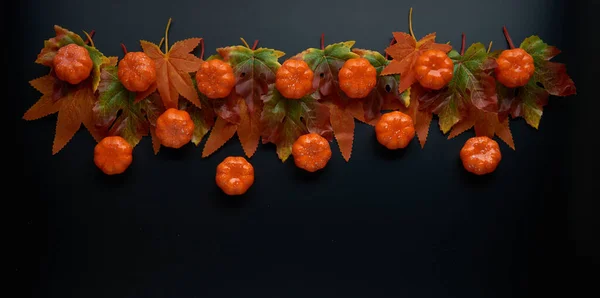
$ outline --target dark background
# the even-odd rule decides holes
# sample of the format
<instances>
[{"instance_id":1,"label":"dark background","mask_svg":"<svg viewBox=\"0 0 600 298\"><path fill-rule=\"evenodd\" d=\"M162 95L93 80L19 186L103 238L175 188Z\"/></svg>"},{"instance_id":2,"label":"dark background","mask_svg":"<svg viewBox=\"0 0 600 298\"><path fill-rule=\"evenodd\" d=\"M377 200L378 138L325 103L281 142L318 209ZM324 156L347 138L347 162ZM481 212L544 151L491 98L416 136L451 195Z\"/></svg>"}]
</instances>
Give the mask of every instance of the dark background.
<instances>
[{"instance_id":1,"label":"dark background","mask_svg":"<svg viewBox=\"0 0 600 298\"><path fill-rule=\"evenodd\" d=\"M13 240L5 244L15 250L9 268L25 296L42 297L526 297L552 293L575 297L587 290L597 293L592 284L598 282L598 224L597 181L597 148L592 145L597 121L598 39L594 16L600 5L584 1L298 1L287 4L280 1L143 1L15 1L4 5L3 63L10 73L5 94L12 126L16 124L12 156L5 156L6 163L17 162L16 168L5 170L18 175L7 188L9 207L4 211L15 218L8 225ZM123 176L105 177L92 163L94 140L82 129L58 155L51 155L56 115L28 123L20 117L40 96L27 82L48 72L47 68L33 63L45 39L52 37L54 23L78 32L96 29L95 45L108 56L121 55L119 43L123 42L132 50L139 50L139 39L159 42L169 17L173 17L170 42L190 37L204 37L208 55L217 47L239 43L239 37L287 52L287 58L309 47L318 47L320 33L326 33L326 43L356 39L356 47L383 51L393 31L407 31L407 11L414 8L414 26L417 37L436 31L439 41L459 45L461 31L467 34L467 43L494 41L494 49L506 48L501 29L506 24L517 44L532 33L564 51L555 60L566 63L579 93L567 98L551 98L537 132L521 119L510 121L517 151L500 142L503 159L495 174L477 178L462 170L458 152L472 131L446 141L434 119L427 144L422 151L415 139L405 151L389 152L377 144L372 127L357 123L352 159L346 163L333 142L334 154L326 170L309 175L296 168L291 159L281 164L272 145L261 145L252 160L257 180L244 198L225 198L214 183L215 166L227 156L244 154L238 141L233 140L209 158L201 159L201 149L190 144L179 150L164 149L155 157L148 137L135 148L133 165Z\"/></svg>"}]
</instances>

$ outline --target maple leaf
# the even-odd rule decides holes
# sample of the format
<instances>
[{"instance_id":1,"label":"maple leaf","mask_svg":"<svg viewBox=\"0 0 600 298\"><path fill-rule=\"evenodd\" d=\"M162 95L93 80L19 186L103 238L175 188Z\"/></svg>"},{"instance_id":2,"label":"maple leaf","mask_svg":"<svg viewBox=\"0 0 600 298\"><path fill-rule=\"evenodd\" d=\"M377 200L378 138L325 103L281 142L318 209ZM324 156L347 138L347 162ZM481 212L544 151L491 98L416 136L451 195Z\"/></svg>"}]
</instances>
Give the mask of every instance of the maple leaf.
<instances>
[{"instance_id":1,"label":"maple leaf","mask_svg":"<svg viewBox=\"0 0 600 298\"><path fill-rule=\"evenodd\" d=\"M385 104L391 105L394 102L400 102L406 107L408 107L410 103L408 96L402 96L398 91L399 75L392 75L380 76L382 70L391 62L378 52L361 49L353 49L352 51L361 57L367 59L370 63L377 71L377 82L376 86L367 97L361 99L364 112L364 119L358 119L366 123L379 118L381 115L381 111Z\"/></svg>"},{"instance_id":2,"label":"maple leaf","mask_svg":"<svg viewBox=\"0 0 600 298\"><path fill-rule=\"evenodd\" d=\"M258 112L263 108L257 109L251 114L244 99L233 91L227 98L213 100L212 104L217 117L217 122L226 122L231 125L221 125L222 130L213 129L203 151L203 157L207 157L221 147L237 132L239 140L246 155L250 157L256 152L260 138L260 117ZM219 136L218 133L224 133L224 136Z\"/></svg>"},{"instance_id":3,"label":"maple leaf","mask_svg":"<svg viewBox=\"0 0 600 298\"><path fill-rule=\"evenodd\" d=\"M53 68L53 60L60 48L69 44L75 44L84 47L88 52L93 63L92 71L91 75L92 85L91 85L94 92L97 90L100 79L100 69L103 64L107 64L111 61L93 46L88 46L80 36L71 31L57 25L55 25L54 28L56 36L45 41L44 43L44 47L38 55L35 62ZM85 84L84 80L81 84Z\"/></svg>"},{"instance_id":4,"label":"maple leaf","mask_svg":"<svg viewBox=\"0 0 600 298\"><path fill-rule=\"evenodd\" d=\"M352 58L358 58L357 54L352 52L351 48L355 43L355 41L347 41L329 45L323 49L310 48L296 55L294 59L304 60L309 66L314 73L313 86L317 91L314 95L315 98L320 99L335 93L339 93L339 83L338 74L345 61Z\"/></svg>"},{"instance_id":5,"label":"maple leaf","mask_svg":"<svg viewBox=\"0 0 600 298\"><path fill-rule=\"evenodd\" d=\"M427 35L418 41L412 36L406 33L400 32L393 32L393 36L396 41L397 42L384 50L394 59L383 70L381 73L383 75L400 74L400 82L398 88L400 93L405 91L417 81L414 71L414 64L419 56L425 51L432 49L440 50L446 53L453 48L447 44L439 44L435 43L436 34L432 33Z\"/></svg>"},{"instance_id":6,"label":"maple leaf","mask_svg":"<svg viewBox=\"0 0 600 298\"><path fill-rule=\"evenodd\" d=\"M453 49L447 54L454 62L454 74L447 87L440 90L427 90L419 85L412 86L417 91L419 104L419 113L434 113L438 115L440 129L444 134L451 130L453 126L462 121L466 122L461 127L473 122L465 130L482 121L499 121L488 117L479 117L489 111L495 115L498 110L498 102L494 79L490 74L496 66L495 61L489 57L485 47L480 43L475 43L468 48L463 56ZM419 134L422 147L426 141L426 137ZM478 127L485 124L481 123Z\"/></svg>"},{"instance_id":7,"label":"maple leaf","mask_svg":"<svg viewBox=\"0 0 600 298\"><path fill-rule=\"evenodd\" d=\"M64 90L60 98L53 99L54 87L59 80L52 75L47 75L29 82L32 86L43 94L41 98L24 114L23 119L28 120L35 120L51 114L58 113L55 137L53 143L52 153L56 154L68 143L83 124L97 142L103 138L102 132L95 127L92 113L92 109L95 99L90 84L84 85L70 86L68 90Z\"/></svg>"},{"instance_id":8,"label":"maple leaf","mask_svg":"<svg viewBox=\"0 0 600 298\"><path fill-rule=\"evenodd\" d=\"M221 147L230 139L231 139L237 130L237 125L229 122L220 117L217 117L214 126L211 131L204 148L202 153L202 157L206 157L213 153Z\"/></svg>"},{"instance_id":9,"label":"maple leaf","mask_svg":"<svg viewBox=\"0 0 600 298\"><path fill-rule=\"evenodd\" d=\"M500 112L503 117L510 113L513 118L519 117L523 117L529 125L537 129L543 113L543 107L547 104L549 95L560 96L567 96L576 94L576 88L572 79L568 76L565 65L560 63L550 62L550 60L561 52L556 47L550 46L545 43L537 36L532 36L527 38L521 43L520 47L532 56L534 61L535 69L533 76L525 86L516 88L507 88L499 84L497 86L500 103Z\"/></svg>"},{"instance_id":10,"label":"maple leaf","mask_svg":"<svg viewBox=\"0 0 600 298\"><path fill-rule=\"evenodd\" d=\"M313 98L309 96L299 99L289 99L282 96L272 85L267 95L263 96L264 106L261 116L261 122L263 123L262 142L266 143L270 142L276 144L276 151L280 159L285 162L291 153L293 144L297 138L306 133L317 133L325 137L331 137L331 127L327 118L329 114L326 107L319 103ZM351 118L353 126L353 118Z\"/></svg>"},{"instance_id":11,"label":"maple leaf","mask_svg":"<svg viewBox=\"0 0 600 298\"><path fill-rule=\"evenodd\" d=\"M273 49L263 48L253 49L243 46L231 46L217 49L217 55L210 56L207 60L216 59L224 60L231 65L236 77L236 85L228 97L220 99L213 100L214 109L219 118L236 125L236 130L243 149L247 157L252 157L258 146L261 134L261 126L260 119L263 107L262 96L267 94L270 85L274 84L276 71L281 66L278 60L285 53ZM223 145L229 138L215 136L210 143L212 147L205 151L210 154ZM222 131L228 136L231 131L227 129Z\"/></svg>"},{"instance_id":12,"label":"maple leaf","mask_svg":"<svg viewBox=\"0 0 600 298\"><path fill-rule=\"evenodd\" d=\"M236 79L235 92L244 98L248 107L249 112L253 113L255 109L259 109L262 105L261 96L267 94L269 85L275 83L275 76L277 69L281 66L277 59L286 54L277 50L266 48L259 48L254 50L244 46L231 46L217 49L217 53L227 62L232 66Z\"/></svg>"},{"instance_id":13,"label":"maple leaf","mask_svg":"<svg viewBox=\"0 0 600 298\"><path fill-rule=\"evenodd\" d=\"M161 146L161 143L156 134L156 120L165 110L162 99L158 93L154 92L147 97L143 101L143 107L147 118L150 125L150 132L152 140L153 150L155 154L158 154ZM140 101L136 99L134 103L138 104Z\"/></svg>"},{"instance_id":14,"label":"maple leaf","mask_svg":"<svg viewBox=\"0 0 600 298\"><path fill-rule=\"evenodd\" d=\"M47 75L30 81L30 85L43 94L41 98L24 114L23 119L28 120L35 120L57 112L60 110L60 106L62 103L62 101L53 99L54 87L57 80L53 75Z\"/></svg>"},{"instance_id":15,"label":"maple leaf","mask_svg":"<svg viewBox=\"0 0 600 298\"><path fill-rule=\"evenodd\" d=\"M212 105L208 99L203 94L199 93L199 96L202 107L201 109L184 101L180 102L179 110L184 110L188 112L194 123L194 131L191 140L197 147L203 138L210 130L213 126L215 122L215 114L213 110Z\"/></svg>"},{"instance_id":16,"label":"maple leaf","mask_svg":"<svg viewBox=\"0 0 600 298\"><path fill-rule=\"evenodd\" d=\"M515 149L514 141L510 130L508 118L500 120L497 113L484 111L476 108L471 107L467 117L456 124L450 132L448 139L453 138L462 133L474 127L476 136L487 136L493 138L495 134L506 143L510 148Z\"/></svg>"},{"instance_id":17,"label":"maple leaf","mask_svg":"<svg viewBox=\"0 0 600 298\"><path fill-rule=\"evenodd\" d=\"M121 83L118 78L117 67L112 66L102 67L98 101L97 101L93 108L94 115L97 127L108 130L108 135L117 135L122 137L129 142L132 146L136 146L143 136L147 136L157 118L164 110L160 102L156 100L156 97L150 97L136 103L135 101L136 93L128 91ZM158 149L154 146L156 153ZM153 140L153 145L156 141L157 140Z\"/></svg>"},{"instance_id":18,"label":"maple leaf","mask_svg":"<svg viewBox=\"0 0 600 298\"><path fill-rule=\"evenodd\" d=\"M198 95L194 87L190 73L195 72L199 69L201 62L199 58L190 53L200 44L201 38L191 38L177 42L165 53L155 44L144 40L140 41L143 51L155 62L157 73L157 88L164 104L165 108L178 108L178 100L179 94L198 107L201 106ZM166 42L164 46L168 49Z\"/></svg>"},{"instance_id":19,"label":"maple leaf","mask_svg":"<svg viewBox=\"0 0 600 298\"><path fill-rule=\"evenodd\" d=\"M349 99L339 88L339 81L338 74L340 69L347 59L360 57L359 55L353 52L351 48L355 42L353 41L347 41L329 45L322 49L310 48L294 56L293 59L297 59L304 60L314 72L313 87L317 90L310 96L321 101L329 107L331 112L332 106L336 105L335 117L330 117L330 123L342 155L347 162L350 158L352 150L354 131L353 114L366 121L361 113L356 111L358 99Z\"/></svg>"},{"instance_id":20,"label":"maple leaf","mask_svg":"<svg viewBox=\"0 0 600 298\"><path fill-rule=\"evenodd\" d=\"M410 104L407 108L403 106L400 107L400 110L410 116L413 121L413 123L417 137L422 148L423 148L426 142L428 136L430 124L433 116L432 112L430 110L422 109L420 107L420 103L419 99L423 94L427 92L425 89L418 84L414 84L409 90Z\"/></svg>"}]
</instances>

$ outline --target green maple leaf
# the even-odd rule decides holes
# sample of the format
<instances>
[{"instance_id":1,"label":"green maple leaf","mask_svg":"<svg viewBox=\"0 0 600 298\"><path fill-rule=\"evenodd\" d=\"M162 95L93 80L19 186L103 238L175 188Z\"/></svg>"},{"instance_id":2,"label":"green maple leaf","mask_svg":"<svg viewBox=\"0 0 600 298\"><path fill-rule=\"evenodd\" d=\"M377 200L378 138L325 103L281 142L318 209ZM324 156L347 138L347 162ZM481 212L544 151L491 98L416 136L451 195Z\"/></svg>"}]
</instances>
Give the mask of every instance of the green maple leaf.
<instances>
[{"instance_id":1,"label":"green maple leaf","mask_svg":"<svg viewBox=\"0 0 600 298\"><path fill-rule=\"evenodd\" d=\"M293 144L297 138L304 134L311 132L318 133L322 135L326 135L331 133L331 126L329 125L327 108L309 96L299 99L289 99L284 97L272 86L267 95L263 98L264 102L264 107L261 116L261 121L263 125L262 139L263 143L273 142L277 147L276 151L279 157L284 163L291 154Z\"/></svg>"},{"instance_id":2,"label":"green maple leaf","mask_svg":"<svg viewBox=\"0 0 600 298\"><path fill-rule=\"evenodd\" d=\"M352 52L352 47L356 41L347 41L329 45L322 49L310 48L296 55L291 59L299 59L305 61L314 73L313 86L316 91L310 96L324 102L335 109L332 117L329 118L331 126L341 152L347 162L351 155L354 136L354 118L355 112L352 108L357 105L351 105L355 103L361 104L357 100L351 99L344 94L339 87L339 82L338 73L348 59L360 57L357 53ZM365 121L364 116L358 119Z\"/></svg>"},{"instance_id":3,"label":"green maple leaf","mask_svg":"<svg viewBox=\"0 0 600 298\"><path fill-rule=\"evenodd\" d=\"M304 60L314 73L313 86L319 91L314 94L316 98L320 98L328 96L333 93L339 93L339 87L338 72L345 62L346 60L358 57L357 53L353 53L351 48L355 43L355 41L347 41L329 45L322 50L315 48L310 48L296 55L294 58Z\"/></svg>"},{"instance_id":4,"label":"green maple leaf","mask_svg":"<svg viewBox=\"0 0 600 298\"><path fill-rule=\"evenodd\" d=\"M529 125L537 129L539 125L543 111L543 107L547 104L549 95L562 96L567 96L576 94L576 88L574 83L567 73L565 64L560 63L550 62L551 59L560 53L560 50L543 42L538 36L533 36L526 38L519 46L533 57L535 68L534 74L528 83L522 87L511 89L498 84L498 92L501 105L501 114L505 115L509 113L514 117L523 117Z\"/></svg>"},{"instance_id":5,"label":"green maple leaf","mask_svg":"<svg viewBox=\"0 0 600 298\"><path fill-rule=\"evenodd\" d=\"M495 62L489 58L488 54L484 45L480 43L475 43L468 48L464 55L460 55L457 51L453 50L448 53L454 64L454 71L452 79L446 88L438 91L432 91L424 93L419 99L421 103L420 109L427 109L438 115L440 128L445 135L452 127L460 121L468 118L470 106L474 107L481 110L490 112L497 111L497 98L494 80L488 73L495 67Z\"/></svg>"},{"instance_id":6,"label":"green maple leaf","mask_svg":"<svg viewBox=\"0 0 600 298\"><path fill-rule=\"evenodd\" d=\"M260 97L268 92L269 85L275 83L275 76L277 69L281 66L277 59L286 54L277 50L265 48L260 48L253 50L244 46L231 46L217 49L217 52L221 58L232 66L236 79L235 92L244 98L251 113L260 108L261 101ZM216 58L219 56L213 56L210 58Z\"/></svg>"},{"instance_id":7,"label":"green maple leaf","mask_svg":"<svg viewBox=\"0 0 600 298\"><path fill-rule=\"evenodd\" d=\"M93 63L91 78L92 82L92 89L95 93L97 89L100 81L100 69L103 64L108 64L110 60L106 57L98 50L95 47L86 45L83 39L78 35L73 32L59 26L55 24L54 28L56 36L45 41L44 43L44 47L39 54L35 62L53 68L53 60L60 48L69 44L75 44L84 47L88 52Z\"/></svg>"},{"instance_id":8,"label":"green maple leaf","mask_svg":"<svg viewBox=\"0 0 600 298\"><path fill-rule=\"evenodd\" d=\"M119 135L129 142L132 146L136 146L143 136L147 136L154 124L154 122L164 109L160 100L153 100L149 97L136 103L135 101L136 93L128 91L121 83L118 78L117 71L117 67L111 66L102 67L101 76L101 80L99 86L99 96L93 110L97 126L108 129L108 135Z\"/></svg>"},{"instance_id":9,"label":"green maple leaf","mask_svg":"<svg viewBox=\"0 0 600 298\"><path fill-rule=\"evenodd\" d=\"M261 136L260 117L263 107L263 103L261 97L267 94L270 85L275 83L276 70L281 66L278 59L286 54L275 49L261 48L254 50L244 46L232 46L217 49L217 55L210 56L207 60L220 59L229 63L232 67L237 81L233 91L225 98L213 100L212 105L218 117L236 126L235 128L224 125L220 125L222 129L212 132L202 155L207 156L218 149L229 139L234 128L237 133L245 153L249 158L255 153ZM244 103L239 103L242 98Z\"/></svg>"},{"instance_id":10,"label":"green maple leaf","mask_svg":"<svg viewBox=\"0 0 600 298\"><path fill-rule=\"evenodd\" d=\"M201 99L205 96L200 96L202 106L202 110L191 104L189 104L185 101L180 101L179 105L179 109L187 111L194 123L194 129L191 141L192 141L197 147L203 138L210 130L214 124L214 114L208 102L205 102ZM204 112L208 111L208 113Z\"/></svg>"}]
</instances>

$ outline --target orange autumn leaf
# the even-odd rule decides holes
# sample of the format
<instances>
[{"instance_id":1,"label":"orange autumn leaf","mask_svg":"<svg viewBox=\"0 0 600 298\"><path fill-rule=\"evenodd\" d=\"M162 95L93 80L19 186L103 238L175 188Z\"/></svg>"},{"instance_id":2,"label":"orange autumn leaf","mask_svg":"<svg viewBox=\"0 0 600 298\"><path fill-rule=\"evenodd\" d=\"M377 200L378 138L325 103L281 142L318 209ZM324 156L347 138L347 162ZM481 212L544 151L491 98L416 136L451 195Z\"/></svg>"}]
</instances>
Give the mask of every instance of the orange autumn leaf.
<instances>
[{"instance_id":1,"label":"orange autumn leaf","mask_svg":"<svg viewBox=\"0 0 600 298\"><path fill-rule=\"evenodd\" d=\"M145 99L155 92L157 89L157 85L158 84L154 83L150 85L150 86L147 90L140 92L136 92L136 96L134 102L135 103L137 103Z\"/></svg>"},{"instance_id":2,"label":"orange autumn leaf","mask_svg":"<svg viewBox=\"0 0 600 298\"><path fill-rule=\"evenodd\" d=\"M402 104L399 110L407 114L412 118L415 129L415 131L422 149L426 142L428 135L430 125L433 115L431 111L427 110L420 110L420 104L418 98L426 91L419 85L414 85L410 90L410 104L408 108L405 108Z\"/></svg>"},{"instance_id":3,"label":"orange autumn leaf","mask_svg":"<svg viewBox=\"0 0 600 298\"><path fill-rule=\"evenodd\" d=\"M213 153L225 144L228 140L232 138L235 133L237 129L237 125L229 122L225 120L220 117L217 117L215 124L211 131L209 138L208 138L202 153L202 157L207 157Z\"/></svg>"},{"instance_id":4,"label":"orange autumn leaf","mask_svg":"<svg viewBox=\"0 0 600 298\"><path fill-rule=\"evenodd\" d=\"M393 59L382 71L380 75L400 74L399 92L402 93L417 81L415 76L414 65L417 59L424 51L432 49L439 50L447 53L453 48L447 44L439 44L435 43L436 34L432 33L427 35L418 41L409 34L401 32L393 32L394 39L396 40L396 43L390 46L385 50Z\"/></svg>"},{"instance_id":5,"label":"orange autumn leaf","mask_svg":"<svg viewBox=\"0 0 600 298\"><path fill-rule=\"evenodd\" d=\"M166 54L155 44L147 41L140 41L143 51L156 63L157 77L157 87L165 108L177 108L179 94L198 107L200 107L200 102L189 73L198 71L202 60L190 53L200 44L201 38L189 38L175 43Z\"/></svg>"},{"instance_id":6,"label":"orange autumn leaf","mask_svg":"<svg viewBox=\"0 0 600 298\"><path fill-rule=\"evenodd\" d=\"M341 109L335 105L330 105L330 117L331 125L333 129L335 137L338 143L342 155L346 161L349 161L352 152L352 148L354 135L354 129L355 127L354 118L350 112Z\"/></svg>"},{"instance_id":7,"label":"orange autumn leaf","mask_svg":"<svg viewBox=\"0 0 600 298\"><path fill-rule=\"evenodd\" d=\"M357 101L351 101L346 107L346 111L352 115L353 117L362 122L372 126L375 126L379 120L381 115L369 121L366 121L365 116L363 105L361 102Z\"/></svg>"},{"instance_id":8,"label":"orange autumn leaf","mask_svg":"<svg viewBox=\"0 0 600 298\"><path fill-rule=\"evenodd\" d=\"M244 100L240 100L240 123L237 127L237 133L243 149L247 157L252 157L257 149L261 134L260 125L260 114L256 113L250 113L248 108Z\"/></svg>"},{"instance_id":9,"label":"orange autumn leaf","mask_svg":"<svg viewBox=\"0 0 600 298\"><path fill-rule=\"evenodd\" d=\"M232 92L227 98L214 100L211 101L218 119L230 123L235 128L233 132L237 132L238 137L240 141L245 154L249 158L253 156L257 149L261 134L260 115L259 111L262 110L262 107L251 112L244 97ZM220 133L213 130L210 137L219 139L215 134ZM207 152L207 156L211 154L224 144L218 146L215 150ZM229 130L225 130L226 136L231 132ZM228 137L225 142L232 137Z\"/></svg>"},{"instance_id":10,"label":"orange autumn leaf","mask_svg":"<svg viewBox=\"0 0 600 298\"><path fill-rule=\"evenodd\" d=\"M44 95L24 114L23 119L28 120L34 120L58 112L58 117L55 136L53 143L52 153L56 154L68 143L79 129L82 123L96 141L101 140L105 133L95 127L92 110L95 101L95 97L90 85L82 85L73 90L69 90L61 97L56 100L53 99L54 86L58 80L50 75L48 75L34 80L29 83Z\"/></svg>"},{"instance_id":11,"label":"orange autumn leaf","mask_svg":"<svg viewBox=\"0 0 600 298\"><path fill-rule=\"evenodd\" d=\"M54 113L59 112L62 101L53 99L53 88L56 80L52 75L47 75L30 81L30 85L43 94L41 98L24 114L23 119L26 120L35 120Z\"/></svg>"},{"instance_id":12,"label":"orange autumn leaf","mask_svg":"<svg viewBox=\"0 0 600 298\"><path fill-rule=\"evenodd\" d=\"M447 139L453 138L466 131L474 127L476 136L486 136L492 138L496 135L506 143L511 148L515 150L514 141L509 126L508 118L506 118L501 122L499 121L497 113L483 111L476 108L470 108L469 117L458 122L452 129Z\"/></svg>"}]
</instances>

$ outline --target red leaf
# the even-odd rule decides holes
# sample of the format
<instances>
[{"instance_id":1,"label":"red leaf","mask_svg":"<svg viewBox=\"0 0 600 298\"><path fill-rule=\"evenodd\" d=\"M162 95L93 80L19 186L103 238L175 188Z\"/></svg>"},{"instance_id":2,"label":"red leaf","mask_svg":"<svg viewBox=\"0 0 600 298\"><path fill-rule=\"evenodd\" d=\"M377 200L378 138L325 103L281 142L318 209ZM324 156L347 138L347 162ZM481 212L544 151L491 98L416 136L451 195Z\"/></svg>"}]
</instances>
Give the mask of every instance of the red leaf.
<instances>
[{"instance_id":1,"label":"red leaf","mask_svg":"<svg viewBox=\"0 0 600 298\"><path fill-rule=\"evenodd\" d=\"M566 71L566 65L561 63L548 62L544 64L544 68L541 72L539 77L540 81L546 90L550 95L561 96L566 96L576 94L576 89L573 81L568 75Z\"/></svg>"},{"instance_id":2,"label":"red leaf","mask_svg":"<svg viewBox=\"0 0 600 298\"><path fill-rule=\"evenodd\" d=\"M435 43L435 33L427 35L417 42L411 35L401 32L394 32L393 35L396 41L396 43L387 48L386 51L393 59L389 65L382 71L381 75L400 74L399 93L402 93L417 81L415 77L414 68L414 64L419 56L425 51L431 49L435 49L443 51L447 53L453 48L449 45L445 44L439 44Z\"/></svg>"},{"instance_id":3,"label":"red leaf","mask_svg":"<svg viewBox=\"0 0 600 298\"><path fill-rule=\"evenodd\" d=\"M316 101L309 103L305 102L303 107L305 111L305 119L307 128L310 133L315 133L320 135L330 141L333 139L333 131L330 120L330 111L327 106Z\"/></svg>"},{"instance_id":4,"label":"red leaf","mask_svg":"<svg viewBox=\"0 0 600 298\"><path fill-rule=\"evenodd\" d=\"M213 107L215 112L218 116L231 123L236 124L240 124L241 120L240 110L240 105L243 100L241 97L234 92L232 92L225 98L215 99L211 101Z\"/></svg>"},{"instance_id":5,"label":"red leaf","mask_svg":"<svg viewBox=\"0 0 600 298\"><path fill-rule=\"evenodd\" d=\"M474 106L481 110L492 112L498 112L498 100L496 88L496 82L494 78L490 75L484 72L480 72L478 75L479 83L481 89L477 90L471 90L470 96L471 102Z\"/></svg>"}]
</instances>

